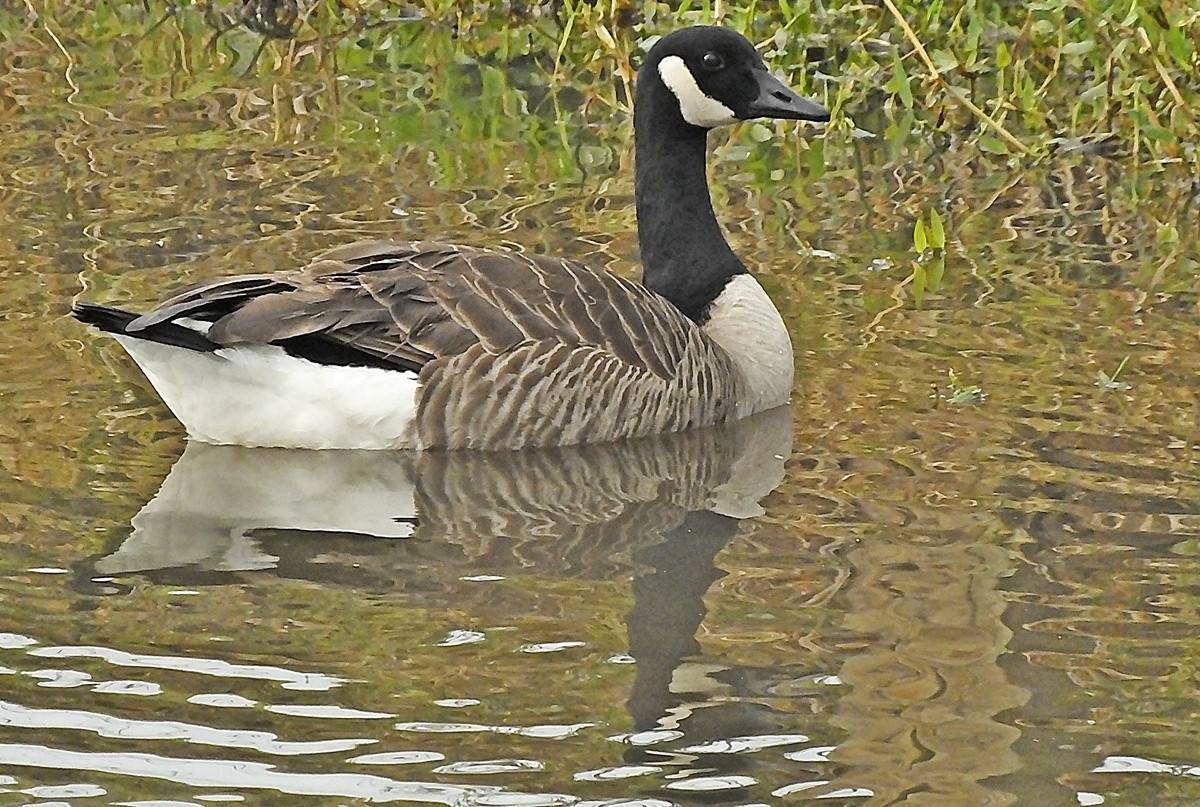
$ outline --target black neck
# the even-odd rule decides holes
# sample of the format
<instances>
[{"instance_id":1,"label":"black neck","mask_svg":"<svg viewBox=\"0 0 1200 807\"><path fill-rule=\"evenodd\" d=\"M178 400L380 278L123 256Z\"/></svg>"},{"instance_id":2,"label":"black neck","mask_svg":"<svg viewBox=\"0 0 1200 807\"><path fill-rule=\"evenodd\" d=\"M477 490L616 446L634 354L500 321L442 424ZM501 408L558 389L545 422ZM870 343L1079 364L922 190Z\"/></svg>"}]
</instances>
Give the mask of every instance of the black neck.
<instances>
[{"instance_id":1,"label":"black neck","mask_svg":"<svg viewBox=\"0 0 1200 807\"><path fill-rule=\"evenodd\" d=\"M677 100L656 76L645 76L639 81L635 110L636 210L644 285L669 300L689 318L701 322L706 310L733 276L747 271L728 245L713 211L706 175L706 129L687 124L681 117Z\"/></svg>"}]
</instances>

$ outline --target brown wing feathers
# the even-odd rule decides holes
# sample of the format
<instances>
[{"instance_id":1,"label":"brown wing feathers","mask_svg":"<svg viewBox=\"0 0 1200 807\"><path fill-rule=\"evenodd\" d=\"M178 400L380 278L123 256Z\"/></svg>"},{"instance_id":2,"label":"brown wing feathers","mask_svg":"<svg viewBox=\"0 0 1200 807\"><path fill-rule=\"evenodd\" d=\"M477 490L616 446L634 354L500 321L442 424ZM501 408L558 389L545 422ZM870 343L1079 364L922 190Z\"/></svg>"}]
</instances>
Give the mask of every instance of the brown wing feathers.
<instances>
[{"instance_id":1,"label":"brown wing feathers","mask_svg":"<svg viewBox=\"0 0 1200 807\"><path fill-rule=\"evenodd\" d=\"M134 319L127 327L128 332L136 332L160 323L182 318L191 318L211 320L235 310L245 301L262 295L287 291L293 288L272 275L245 275L219 281L192 285L180 290L162 302L151 311Z\"/></svg>"},{"instance_id":2,"label":"brown wing feathers","mask_svg":"<svg viewBox=\"0 0 1200 807\"><path fill-rule=\"evenodd\" d=\"M546 341L603 347L625 362L665 377L675 368L659 343L645 336L663 334L664 324L679 325L680 316L670 305L637 285L608 273L597 273L563 260L428 243L395 243L374 241L351 244L326 252L300 271L278 275L240 276L182 290L130 324L131 332L180 317L213 321L208 337L218 344L270 343L310 336L333 340L385 360L394 358L405 367L459 354L477 342L493 355L505 352L524 342Z\"/></svg>"}]
</instances>

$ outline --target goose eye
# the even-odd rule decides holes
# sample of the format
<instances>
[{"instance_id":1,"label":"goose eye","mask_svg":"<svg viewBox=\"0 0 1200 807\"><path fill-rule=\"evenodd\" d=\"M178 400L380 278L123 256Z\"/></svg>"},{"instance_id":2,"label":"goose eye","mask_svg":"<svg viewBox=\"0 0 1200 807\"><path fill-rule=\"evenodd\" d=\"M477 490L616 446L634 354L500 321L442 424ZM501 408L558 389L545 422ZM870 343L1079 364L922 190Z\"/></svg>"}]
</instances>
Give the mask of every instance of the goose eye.
<instances>
[{"instance_id":1,"label":"goose eye","mask_svg":"<svg viewBox=\"0 0 1200 807\"><path fill-rule=\"evenodd\" d=\"M702 57L701 61L703 66L706 70L713 71L719 70L725 66L724 60L717 52L708 52Z\"/></svg>"}]
</instances>

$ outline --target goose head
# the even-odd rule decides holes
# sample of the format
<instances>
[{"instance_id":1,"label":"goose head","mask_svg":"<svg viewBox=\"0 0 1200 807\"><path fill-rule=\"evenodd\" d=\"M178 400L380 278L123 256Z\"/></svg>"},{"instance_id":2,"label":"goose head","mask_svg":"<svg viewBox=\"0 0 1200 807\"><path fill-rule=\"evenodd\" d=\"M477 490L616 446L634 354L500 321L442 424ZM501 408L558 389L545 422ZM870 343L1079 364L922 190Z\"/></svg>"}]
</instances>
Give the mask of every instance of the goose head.
<instances>
[{"instance_id":1,"label":"goose head","mask_svg":"<svg viewBox=\"0 0 1200 807\"><path fill-rule=\"evenodd\" d=\"M705 167L707 133L716 127L757 118L827 121L831 114L822 106L799 95L769 72L752 44L735 31L724 27L698 26L673 31L653 44L638 75L634 111L637 222L644 285L663 297L694 322L703 323L715 301L732 278L747 271L725 240L713 210Z\"/></svg>"},{"instance_id":2,"label":"goose head","mask_svg":"<svg viewBox=\"0 0 1200 807\"><path fill-rule=\"evenodd\" d=\"M820 121L828 121L831 113L822 106L801 96L770 73L750 42L732 29L716 26L696 26L675 31L659 39L651 49L639 74L638 87L640 98L644 93L656 96L654 105L677 125L706 130L739 121L761 118ZM664 89L674 97L675 103L665 103Z\"/></svg>"}]
</instances>

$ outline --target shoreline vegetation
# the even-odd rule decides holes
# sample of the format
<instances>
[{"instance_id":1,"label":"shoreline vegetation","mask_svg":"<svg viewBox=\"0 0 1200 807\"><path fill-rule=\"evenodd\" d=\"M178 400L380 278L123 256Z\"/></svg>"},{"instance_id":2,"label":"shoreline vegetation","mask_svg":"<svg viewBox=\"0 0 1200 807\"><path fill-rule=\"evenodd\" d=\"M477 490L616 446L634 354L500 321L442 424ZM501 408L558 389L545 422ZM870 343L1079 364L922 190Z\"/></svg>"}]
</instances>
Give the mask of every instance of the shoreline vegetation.
<instances>
[{"instance_id":1,"label":"shoreline vegetation","mask_svg":"<svg viewBox=\"0 0 1200 807\"><path fill-rule=\"evenodd\" d=\"M1025 163L1066 151L1108 159L1200 184L1200 0L1145 4L1140 0L1038 0L1021 6L1000 0L949 3L944 0L798 0L658 3L623 0L478 0L464 3L445 0L223 0L166 3L159 0L65 3L52 0L0 1L0 38L11 40L33 36L61 52L69 69L79 49L119 39L136 50L152 42L176 49L180 67L202 88L204 72L235 73L246 79L315 69L342 72L369 61L385 68L408 62L421 44L432 58L537 69L548 84L569 73L571 91L581 93L585 112L625 113L639 57L657 34L686 23L719 23L734 27L759 44L762 55L800 91L819 99L835 112L831 131L848 138L872 135L891 141L919 134L940 151L964 149L1002 162Z\"/></svg>"}]
</instances>

